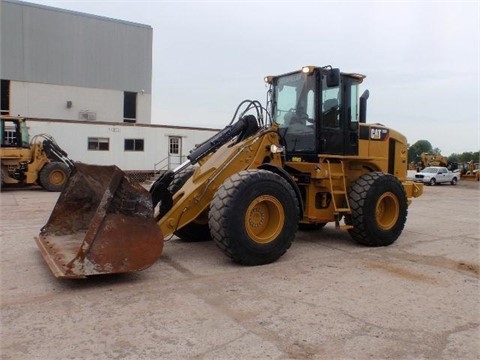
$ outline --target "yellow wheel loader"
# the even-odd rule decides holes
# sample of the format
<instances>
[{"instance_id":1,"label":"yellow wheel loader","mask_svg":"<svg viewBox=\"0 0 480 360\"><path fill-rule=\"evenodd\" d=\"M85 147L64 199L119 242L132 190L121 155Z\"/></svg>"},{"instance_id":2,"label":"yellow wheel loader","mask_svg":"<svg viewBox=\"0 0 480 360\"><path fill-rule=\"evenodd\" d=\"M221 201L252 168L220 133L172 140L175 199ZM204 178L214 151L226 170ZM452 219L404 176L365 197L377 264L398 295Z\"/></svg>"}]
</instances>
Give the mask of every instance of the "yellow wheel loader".
<instances>
[{"instance_id":1,"label":"yellow wheel loader","mask_svg":"<svg viewBox=\"0 0 480 360\"><path fill-rule=\"evenodd\" d=\"M148 191L130 182L118 168L78 164L61 195L48 221L36 239L43 256L57 278L81 278L97 274L106 274L141 270L149 266L161 256L164 238L174 234L187 241L213 240L221 251L235 262L244 265L259 265L274 262L290 248L298 229L320 228L331 221L339 229L346 229L355 241L366 246L388 246L398 239L405 225L408 206L413 198L422 195L423 185L407 181L407 141L403 135L380 124L365 124L368 90L360 97L358 89L364 78L363 74L341 73L337 68L307 66L298 71L264 78L269 87L266 109L257 101L245 101L240 104L231 122L220 132L191 151L186 162L158 179Z\"/></svg>"},{"instance_id":2,"label":"yellow wheel loader","mask_svg":"<svg viewBox=\"0 0 480 360\"><path fill-rule=\"evenodd\" d=\"M460 174L462 180L475 181L480 181L480 164L476 163L472 160L468 163L468 170L464 169Z\"/></svg>"},{"instance_id":3,"label":"yellow wheel loader","mask_svg":"<svg viewBox=\"0 0 480 360\"><path fill-rule=\"evenodd\" d=\"M58 192L62 190L66 183L69 175L74 166L73 161L68 158L68 154L60 148L53 138L49 135L45 134L35 135L30 142L25 119L20 117L0 116L0 123L1 145L0 149L1 175L2 186L9 184L22 184L31 185L36 184L41 186L48 191L54 191Z\"/></svg>"},{"instance_id":4,"label":"yellow wheel loader","mask_svg":"<svg viewBox=\"0 0 480 360\"><path fill-rule=\"evenodd\" d=\"M435 166L448 167L449 163L447 158L439 154L421 153L420 157L422 166L422 169L426 167ZM455 169L450 169L453 170Z\"/></svg>"}]
</instances>

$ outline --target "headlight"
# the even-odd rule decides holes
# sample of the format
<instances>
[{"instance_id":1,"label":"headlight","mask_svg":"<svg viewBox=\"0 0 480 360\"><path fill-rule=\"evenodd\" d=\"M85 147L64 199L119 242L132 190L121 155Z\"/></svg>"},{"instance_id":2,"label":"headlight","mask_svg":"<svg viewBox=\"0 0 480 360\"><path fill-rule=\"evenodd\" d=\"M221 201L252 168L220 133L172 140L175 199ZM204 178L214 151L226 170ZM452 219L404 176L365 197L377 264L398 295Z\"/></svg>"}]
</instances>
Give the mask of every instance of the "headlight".
<instances>
[{"instance_id":1,"label":"headlight","mask_svg":"<svg viewBox=\"0 0 480 360\"><path fill-rule=\"evenodd\" d=\"M282 153L284 151L284 147L279 145L273 144L271 144L270 147L270 152L275 153L273 154L278 153Z\"/></svg>"},{"instance_id":2,"label":"headlight","mask_svg":"<svg viewBox=\"0 0 480 360\"><path fill-rule=\"evenodd\" d=\"M302 72L309 75L312 74L315 68L314 66L305 66L301 68Z\"/></svg>"},{"instance_id":3,"label":"headlight","mask_svg":"<svg viewBox=\"0 0 480 360\"><path fill-rule=\"evenodd\" d=\"M265 83L272 84L273 82L273 76L265 76L264 79Z\"/></svg>"}]
</instances>

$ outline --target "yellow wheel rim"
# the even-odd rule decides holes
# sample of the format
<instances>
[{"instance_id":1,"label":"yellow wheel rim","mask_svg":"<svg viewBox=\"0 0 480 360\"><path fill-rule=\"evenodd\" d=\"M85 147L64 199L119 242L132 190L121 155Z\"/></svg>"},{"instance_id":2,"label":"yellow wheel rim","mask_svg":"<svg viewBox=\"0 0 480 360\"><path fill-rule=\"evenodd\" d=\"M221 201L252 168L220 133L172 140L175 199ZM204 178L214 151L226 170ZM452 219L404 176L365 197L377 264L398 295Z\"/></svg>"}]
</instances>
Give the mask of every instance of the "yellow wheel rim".
<instances>
[{"instance_id":1,"label":"yellow wheel rim","mask_svg":"<svg viewBox=\"0 0 480 360\"><path fill-rule=\"evenodd\" d=\"M399 217L400 208L398 198L394 194L390 192L386 192L381 196L377 202L375 211L376 221L378 225L381 229L386 231L392 229L397 222Z\"/></svg>"},{"instance_id":2,"label":"yellow wheel rim","mask_svg":"<svg viewBox=\"0 0 480 360\"><path fill-rule=\"evenodd\" d=\"M268 195L263 195L258 197L249 205L245 217L245 227L250 238L254 241L261 244L265 244L275 240L282 230L285 219L285 213L282 204L275 197Z\"/></svg>"},{"instance_id":3,"label":"yellow wheel rim","mask_svg":"<svg viewBox=\"0 0 480 360\"><path fill-rule=\"evenodd\" d=\"M66 174L61 170L55 170L51 172L49 176L49 183L56 186L61 185L66 181Z\"/></svg>"}]
</instances>

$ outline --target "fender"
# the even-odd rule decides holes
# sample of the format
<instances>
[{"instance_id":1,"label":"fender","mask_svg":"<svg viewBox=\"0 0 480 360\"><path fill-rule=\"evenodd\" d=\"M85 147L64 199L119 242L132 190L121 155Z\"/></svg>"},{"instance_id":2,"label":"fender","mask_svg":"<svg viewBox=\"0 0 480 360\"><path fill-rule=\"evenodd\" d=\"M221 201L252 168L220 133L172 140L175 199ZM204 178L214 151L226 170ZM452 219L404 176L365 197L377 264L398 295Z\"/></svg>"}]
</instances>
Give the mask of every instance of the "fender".
<instances>
[{"instance_id":1,"label":"fender","mask_svg":"<svg viewBox=\"0 0 480 360\"><path fill-rule=\"evenodd\" d=\"M275 165L267 163L263 163L262 165L257 168L269 171L274 173L280 176L286 180L292 187L297 197L299 205L299 211L300 219L302 219L303 218L304 206L300 191L297 185L288 172L282 168L279 167Z\"/></svg>"}]
</instances>

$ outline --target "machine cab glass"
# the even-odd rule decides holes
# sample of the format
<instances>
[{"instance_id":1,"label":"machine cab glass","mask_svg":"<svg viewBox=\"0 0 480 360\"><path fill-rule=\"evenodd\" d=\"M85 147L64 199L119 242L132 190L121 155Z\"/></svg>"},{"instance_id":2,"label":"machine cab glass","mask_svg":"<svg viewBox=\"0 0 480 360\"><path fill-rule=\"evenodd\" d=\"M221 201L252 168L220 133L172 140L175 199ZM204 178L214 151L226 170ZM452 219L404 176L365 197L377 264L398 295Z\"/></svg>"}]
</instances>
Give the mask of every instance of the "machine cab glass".
<instances>
[{"instance_id":1,"label":"machine cab glass","mask_svg":"<svg viewBox=\"0 0 480 360\"><path fill-rule=\"evenodd\" d=\"M273 120L279 124L279 133L283 140L286 151L287 158L291 157L300 158L304 161L316 161L318 154L347 155L355 155L358 151L358 100L357 96L359 80L347 74L340 74L339 69L322 69L318 68L314 71L308 72L298 72L277 77L273 83Z\"/></svg>"},{"instance_id":2,"label":"machine cab glass","mask_svg":"<svg viewBox=\"0 0 480 360\"><path fill-rule=\"evenodd\" d=\"M278 78L274 92L274 121L280 125L280 134L284 140L287 151L287 153L316 153L316 142L315 103L315 77L300 73L295 73Z\"/></svg>"},{"instance_id":3,"label":"machine cab glass","mask_svg":"<svg viewBox=\"0 0 480 360\"><path fill-rule=\"evenodd\" d=\"M11 147L9 148L20 147L29 148L29 139L28 130L25 122L17 119L10 119L2 118L0 122L1 147Z\"/></svg>"}]
</instances>

